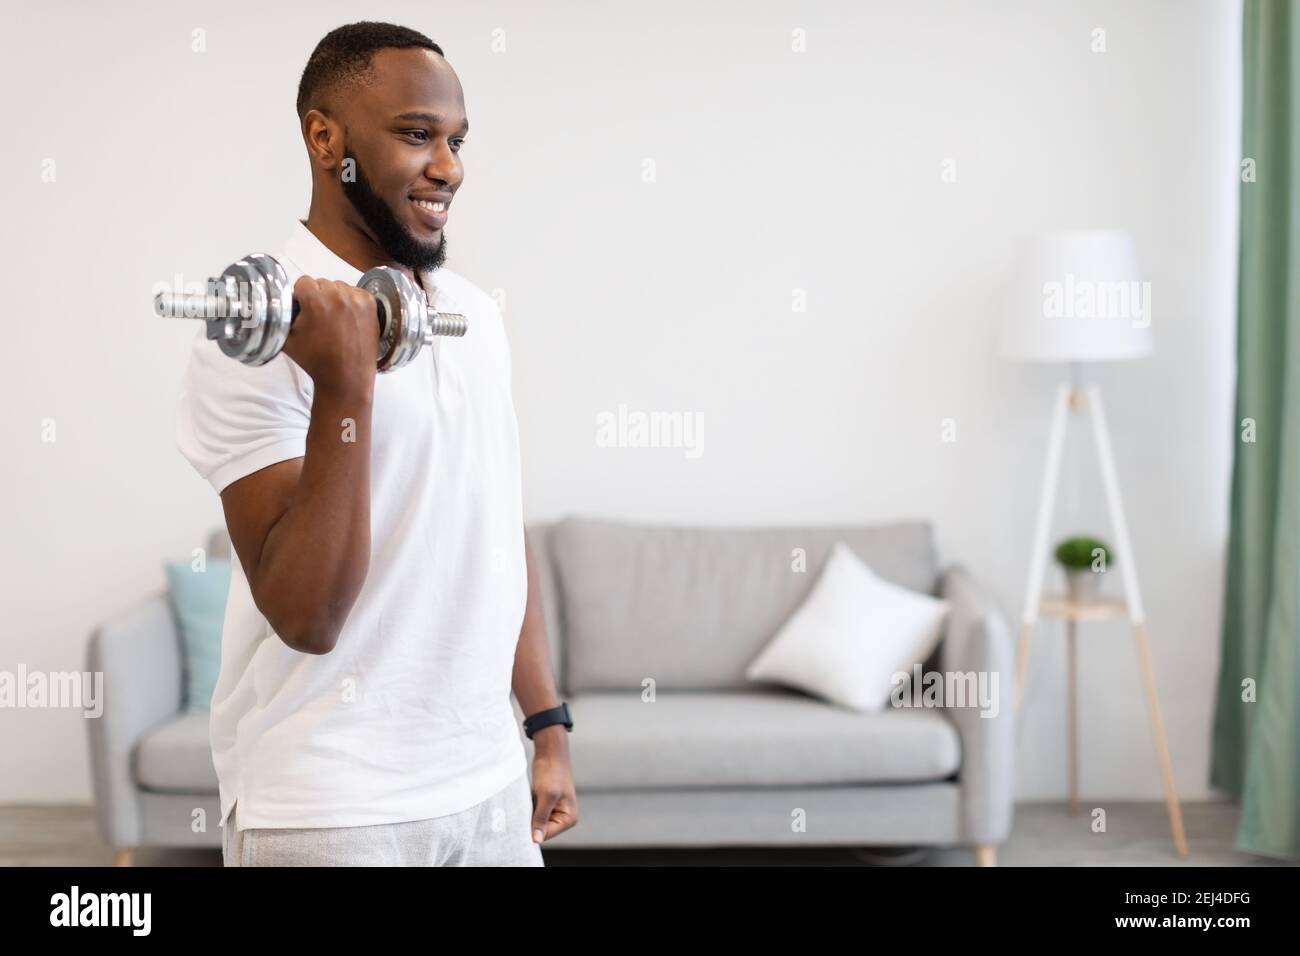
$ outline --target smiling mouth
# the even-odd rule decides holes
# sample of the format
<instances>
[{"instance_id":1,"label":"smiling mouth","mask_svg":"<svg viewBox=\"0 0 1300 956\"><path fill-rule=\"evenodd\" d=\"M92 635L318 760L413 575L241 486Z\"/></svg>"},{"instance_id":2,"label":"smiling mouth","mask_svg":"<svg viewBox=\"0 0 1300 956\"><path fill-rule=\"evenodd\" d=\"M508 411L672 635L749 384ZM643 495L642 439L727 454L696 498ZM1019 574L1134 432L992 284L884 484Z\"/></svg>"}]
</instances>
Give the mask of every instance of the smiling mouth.
<instances>
[{"instance_id":1,"label":"smiling mouth","mask_svg":"<svg viewBox=\"0 0 1300 956\"><path fill-rule=\"evenodd\" d=\"M441 229L447 219L447 203L437 201L410 199L411 203L415 208L417 217L428 227L434 230Z\"/></svg>"}]
</instances>

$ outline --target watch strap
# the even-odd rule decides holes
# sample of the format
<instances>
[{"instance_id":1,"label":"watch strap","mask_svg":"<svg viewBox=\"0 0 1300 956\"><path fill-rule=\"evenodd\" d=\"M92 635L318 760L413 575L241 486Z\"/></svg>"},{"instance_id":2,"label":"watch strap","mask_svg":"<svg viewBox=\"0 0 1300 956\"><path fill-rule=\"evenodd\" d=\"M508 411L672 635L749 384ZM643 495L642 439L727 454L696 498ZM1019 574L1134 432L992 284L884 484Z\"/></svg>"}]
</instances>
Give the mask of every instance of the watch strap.
<instances>
[{"instance_id":1,"label":"watch strap","mask_svg":"<svg viewBox=\"0 0 1300 956\"><path fill-rule=\"evenodd\" d=\"M571 732L573 724L572 717L566 701L556 707L541 711L527 717L523 723L526 736L531 739L536 731L555 724L564 724L567 731Z\"/></svg>"}]
</instances>

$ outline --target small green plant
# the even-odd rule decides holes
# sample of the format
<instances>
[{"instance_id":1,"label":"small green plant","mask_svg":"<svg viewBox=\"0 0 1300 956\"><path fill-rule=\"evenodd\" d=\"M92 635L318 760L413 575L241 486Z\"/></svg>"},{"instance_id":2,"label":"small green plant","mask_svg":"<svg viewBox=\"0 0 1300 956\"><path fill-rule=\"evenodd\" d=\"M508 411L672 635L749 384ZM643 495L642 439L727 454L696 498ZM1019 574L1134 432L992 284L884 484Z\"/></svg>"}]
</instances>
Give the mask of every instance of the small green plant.
<instances>
[{"instance_id":1,"label":"small green plant","mask_svg":"<svg viewBox=\"0 0 1300 956\"><path fill-rule=\"evenodd\" d=\"M1098 539L1088 536L1073 536L1060 542L1055 550L1055 559L1065 568L1071 570L1107 570L1112 560L1112 552L1106 544Z\"/></svg>"}]
</instances>

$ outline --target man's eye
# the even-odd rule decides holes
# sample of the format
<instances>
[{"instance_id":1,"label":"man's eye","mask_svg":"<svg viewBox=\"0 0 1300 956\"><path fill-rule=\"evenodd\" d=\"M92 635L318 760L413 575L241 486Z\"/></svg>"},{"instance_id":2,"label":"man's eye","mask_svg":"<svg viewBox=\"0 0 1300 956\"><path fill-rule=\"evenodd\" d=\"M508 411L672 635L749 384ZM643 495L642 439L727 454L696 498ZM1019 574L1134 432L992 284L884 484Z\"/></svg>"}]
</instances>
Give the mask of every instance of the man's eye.
<instances>
[{"instance_id":1,"label":"man's eye","mask_svg":"<svg viewBox=\"0 0 1300 956\"><path fill-rule=\"evenodd\" d=\"M452 145L453 150L458 152L461 146L464 144L465 140L462 138L457 138L450 141Z\"/></svg>"},{"instance_id":2,"label":"man's eye","mask_svg":"<svg viewBox=\"0 0 1300 956\"><path fill-rule=\"evenodd\" d=\"M406 131L408 135L413 135L417 134L427 139L427 134L422 130L415 129Z\"/></svg>"}]
</instances>

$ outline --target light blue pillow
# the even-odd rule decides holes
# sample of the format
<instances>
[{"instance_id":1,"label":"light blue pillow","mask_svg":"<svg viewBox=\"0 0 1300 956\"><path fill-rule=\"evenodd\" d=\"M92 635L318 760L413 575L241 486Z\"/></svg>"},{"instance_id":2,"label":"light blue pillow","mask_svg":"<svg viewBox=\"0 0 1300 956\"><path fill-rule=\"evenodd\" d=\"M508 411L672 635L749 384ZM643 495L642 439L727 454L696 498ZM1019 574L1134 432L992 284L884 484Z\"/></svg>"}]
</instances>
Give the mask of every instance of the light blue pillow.
<instances>
[{"instance_id":1,"label":"light blue pillow","mask_svg":"<svg viewBox=\"0 0 1300 956\"><path fill-rule=\"evenodd\" d=\"M231 563L229 559L208 558L204 572L194 571L189 563L165 561L170 599L180 633L183 651L183 689L182 709L191 712L208 712L220 667L221 641L225 610L231 577Z\"/></svg>"}]
</instances>

